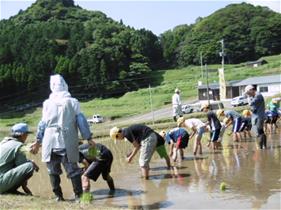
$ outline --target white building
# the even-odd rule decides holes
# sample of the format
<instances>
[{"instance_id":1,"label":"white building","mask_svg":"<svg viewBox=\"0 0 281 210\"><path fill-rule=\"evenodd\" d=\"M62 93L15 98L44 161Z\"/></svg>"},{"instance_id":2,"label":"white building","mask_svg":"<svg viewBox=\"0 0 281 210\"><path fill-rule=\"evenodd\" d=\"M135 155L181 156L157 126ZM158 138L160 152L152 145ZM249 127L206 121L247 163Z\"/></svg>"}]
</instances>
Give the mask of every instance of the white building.
<instances>
[{"instance_id":1,"label":"white building","mask_svg":"<svg viewBox=\"0 0 281 210\"><path fill-rule=\"evenodd\" d=\"M252 85L256 87L257 91L261 92L264 97L273 96L281 93L281 74L275 74L277 75L272 75L256 77L252 77L239 81L227 81L226 86L226 92L227 98L234 98L234 97L243 95L246 86L248 85ZM213 84L209 84L209 96L211 100L219 100L219 84L217 83L211 83ZM201 100L207 100L207 86L202 84L198 84L198 99Z\"/></svg>"},{"instance_id":2,"label":"white building","mask_svg":"<svg viewBox=\"0 0 281 210\"><path fill-rule=\"evenodd\" d=\"M234 87L239 87L239 93L241 96L244 92L246 86L248 85L252 85L256 87L257 91L258 91L263 94L262 95L266 97L271 96L273 96L281 93L281 74L279 74L275 75L263 76L257 77L253 77L243 80L232 85Z\"/></svg>"}]
</instances>

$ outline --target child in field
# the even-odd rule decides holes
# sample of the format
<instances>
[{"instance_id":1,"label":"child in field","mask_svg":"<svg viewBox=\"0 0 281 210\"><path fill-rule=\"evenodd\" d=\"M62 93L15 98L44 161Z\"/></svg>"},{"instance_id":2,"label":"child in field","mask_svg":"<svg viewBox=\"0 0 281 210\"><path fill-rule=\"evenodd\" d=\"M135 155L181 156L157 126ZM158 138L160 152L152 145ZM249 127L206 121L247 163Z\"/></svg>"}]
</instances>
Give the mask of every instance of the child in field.
<instances>
[{"instance_id":1,"label":"child in field","mask_svg":"<svg viewBox=\"0 0 281 210\"><path fill-rule=\"evenodd\" d=\"M183 160L184 156L183 148L184 150L188 145L189 139L189 135L187 131L183 128L175 128L167 132L163 131L160 132L160 134L170 146L170 150L169 155L173 160L175 163L178 159L179 161Z\"/></svg>"},{"instance_id":2,"label":"child in field","mask_svg":"<svg viewBox=\"0 0 281 210\"><path fill-rule=\"evenodd\" d=\"M98 143L95 143L91 145L87 144L83 144L79 146L80 160L79 162L83 163L85 170L83 174L82 175L82 180L83 196L90 192L90 179L94 181L97 181L98 177L102 174L103 179L106 181L109 187L110 191L114 191L115 189L114 182L111 176L110 175L111 167L113 160L113 156L111 152L107 147L103 145Z\"/></svg>"},{"instance_id":3,"label":"child in field","mask_svg":"<svg viewBox=\"0 0 281 210\"><path fill-rule=\"evenodd\" d=\"M232 123L233 125L232 131L233 133L233 141L241 141L241 136L239 132L240 132L241 125L242 123L242 119L241 115L237 112L233 110L229 110L225 111L221 109L220 108L217 112L217 117L226 117L227 119L225 128L229 127Z\"/></svg>"},{"instance_id":4,"label":"child in field","mask_svg":"<svg viewBox=\"0 0 281 210\"><path fill-rule=\"evenodd\" d=\"M276 99L272 99L270 103L267 104L268 109L269 109L267 113L267 118L266 122L267 128L266 130L269 130L269 133L273 133L273 131L276 131L277 125L276 123L278 119L278 107L279 109L278 101Z\"/></svg>"},{"instance_id":5,"label":"child in field","mask_svg":"<svg viewBox=\"0 0 281 210\"><path fill-rule=\"evenodd\" d=\"M251 138L251 126L252 128L251 121L251 114L250 110L244 110L242 113L242 122L240 130L240 132L243 132L245 140L247 137L248 134L249 138Z\"/></svg>"},{"instance_id":6,"label":"child in field","mask_svg":"<svg viewBox=\"0 0 281 210\"><path fill-rule=\"evenodd\" d=\"M220 136L221 126L222 128L221 124L216 115L213 111L210 110L210 106L207 104L203 104L201 108L201 112L202 111L207 113L207 117L208 121L207 121L206 125L210 126L210 141L213 150L218 149L219 144L218 141ZM209 147L209 144L208 145Z\"/></svg>"},{"instance_id":7,"label":"child in field","mask_svg":"<svg viewBox=\"0 0 281 210\"><path fill-rule=\"evenodd\" d=\"M203 135L207 130L206 126L201 120L193 118L189 119L184 119L184 117L180 117L177 121L178 125L178 127L182 127L187 128L192 130L192 132L188 139L191 139L194 135L195 137L195 139L193 152L194 156L197 155L197 151L199 150L199 154L202 155L202 148L201 139Z\"/></svg>"},{"instance_id":8,"label":"child in field","mask_svg":"<svg viewBox=\"0 0 281 210\"><path fill-rule=\"evenodd\" d=\"M149 164L155 149L161 158L165 158L168 168L170 168L170 160L164 146L164 141L162 137L156 132L149 127L145 125L140 124L136 124L122 129L117 127L113 127L110 131L110 137L114 140L121 140L125 139L132 143L134 148L132 152L127 156L127 161L129 164L140 149L139 165L141 169L142 175L147 180L149 176Z\"/></svg>"}]
</instances>

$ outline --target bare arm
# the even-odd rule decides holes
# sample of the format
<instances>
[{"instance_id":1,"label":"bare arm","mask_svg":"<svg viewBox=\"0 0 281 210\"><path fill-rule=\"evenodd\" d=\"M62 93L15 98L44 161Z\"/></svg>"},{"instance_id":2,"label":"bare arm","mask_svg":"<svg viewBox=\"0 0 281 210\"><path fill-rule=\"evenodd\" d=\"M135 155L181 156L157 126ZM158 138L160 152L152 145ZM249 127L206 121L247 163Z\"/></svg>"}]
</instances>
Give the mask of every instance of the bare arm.
<instances>
[{"instance_id":1,"label":"bare arm","mask_svg":"<svg viewBox=\"0 0 281 210\"><path fill-rule=\"evenodd\" d=\"M174 145L173 141L170 141L170 149L169 156L171 157L173 155L173 151Z\"/></svg>"},{"instance_id":2,"label":"bare arm","mask_svg":"<svg viewBox=\"0 0 281 210\"><path fill-rule=\"evenodd\" d=\"M192 127L192 132L190 136L190 139L196 134L197 130L195 127Z\"/></svg>"},{"instance_id":3,"label":"bare arm","mask_svg":"<svg viewBox=\"0 0 281 210\"><path fill-rule=\"evenodd\" d=\"M231 118L227 118L227 120L225 124L225 128L228 128L232 123L232 122Z\"/></svg>"},{"instance_id":4,"label":"bare arm","mask_svg":"<svg viewBox=\"0 0 281 210\"><path fill-rule=\"evenodd\" d=\"M128 158L127 156L127 162L130 163L131 162L133 158L137 153L140 148L140 144L136 141L133 141L133 145L134 147L132 152L129 156Z\"/></svg>"}]
</instances>

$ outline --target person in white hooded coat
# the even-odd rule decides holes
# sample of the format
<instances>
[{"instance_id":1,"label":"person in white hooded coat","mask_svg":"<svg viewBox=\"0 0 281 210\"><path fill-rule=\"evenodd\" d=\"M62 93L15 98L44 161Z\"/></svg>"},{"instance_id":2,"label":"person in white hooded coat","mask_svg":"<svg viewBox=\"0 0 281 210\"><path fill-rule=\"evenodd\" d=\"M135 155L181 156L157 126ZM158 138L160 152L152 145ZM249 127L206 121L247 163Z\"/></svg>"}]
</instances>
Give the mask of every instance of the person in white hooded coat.
<instances>
[{"instance_id":1,"label":"person in white hooded coat","mask_svg":"<svg viewBox=\"0 0 281 210\"><path fill-rule=\"evenodd\" d=\"M91 141L91 133L85 117L80 111L80 106L78 100L72 97L68 91L68 87L65 81L61 75L54 75L50 77L50 88L52 92L47 100L43 102L42 119L38 125L37 136L37 140L31 147L31 152L35 154L37 153L41 144L42 144L42 162L46 162L47 167L53 191L58 202L64 200L60 185L61 163L64 167L68 178L70 178L72 183L76 200L80 197L82 193L81 177L82 171L78 166L79 157L78 142L79 144L78 133L78 127L83 138L89 140L89 144Z\"/></svg>"}]
</instances>

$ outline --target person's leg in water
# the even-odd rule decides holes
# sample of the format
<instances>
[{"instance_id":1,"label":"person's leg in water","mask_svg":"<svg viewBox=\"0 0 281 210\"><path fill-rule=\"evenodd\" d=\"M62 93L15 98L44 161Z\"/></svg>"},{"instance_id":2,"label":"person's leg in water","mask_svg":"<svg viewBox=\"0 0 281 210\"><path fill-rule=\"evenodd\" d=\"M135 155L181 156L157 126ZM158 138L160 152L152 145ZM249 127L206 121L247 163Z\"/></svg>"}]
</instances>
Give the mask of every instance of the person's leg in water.
<instances>
[{"instance_id":1,"label":"person's leg in water","mask_svg":"<svg viewBox=\"0 0 281 210\"><path fill-rule=\"evenodd\" d=\"M79 168L78 164L73 162L69 162L67 157L65 154L62 158L62 163L64 167L67 174L67 177L70 178L72 184L73 190L75 197L75 201L78 202L80 201L80 198L83 192L82 185L81 176L83 172L81 168Z\"/></svg>"},{"instance_id":2,"label":"person's leg in water","mask_svg":"<svg viewBox=\"0 0 281 210\"><path fill-rule=\"evenodd\" d=\"M162 160L162 158L164 158L166 162L167 168L170 169L171 165L170 158L165 147L165 145L161 145L161 146L156 147L156 151Z\"/></svg>"},{"instance_id":3,"label":"person's leg in water","mask_svg":"<svg viewBox=\"0 0 281 210\"><path fill-rule=\"evenodd\" d=\"M103 168L102 174L103 178L107 183L110 190L110 191L114 191L115 189L115 187L113 179L110 175L111 167L113 160L113 156L111 152L108 152L108 157L104 164L103 165L102 170Z\"/></svg>"},{"instance_id":4,"label":"person's leg in water","mask_svg":"<svg viewBox=\"0 0 281 210\"><path fill-rule=\"evenodd\" d=\"M200 129L196 132L198 132L195 137L194 148L193 154L196 155L199 148L199 154L202 155L202 147L201 140L202 136L205 131L205 130L204 126L203 128L198 128Z\"/></svg>"},{"instance_id":5,"label":"person's leg in water","mask_svg":"<svg viewBox=\"0 0 281 210\"><path fill-rule=\"evenodd\" d=\"M139 165L141 169L142 175L144 179L148 179L149 175L149 164L153 154L156 149L157 141L157 137L156 133L153 132L145 139L141 142L140 154L139 159Z\"/></svg>"},{"instance_id":6,"label":"person's leg in water","mask_svg":"<svg viewBox=\"0 0 281 210\"><path fill-rule=\"evenodd\" d=\"M49 174L50 181L52 188L52 190L55 195L55 200L59 202L60 201L64 201L62 190L60 184L61 180L60 178L60 174L62 174L61 166L62 156L52 153L51 155L51 159L50 161L46 163Z\"/></svg>"},{"instance_id":7,"label":"person's leg in water","mask_svg":"<svg viewBox=\"0 0 281 210\"><path fill-rule=\"evenodd\" d=\"M256 127L258 128L256 128L259 147L261 149L265 149L267 145L267 138L265 133L263 129L264 127L264 120L262 119L257 119L257 122Z\"/></svg>"}]
</instances>

